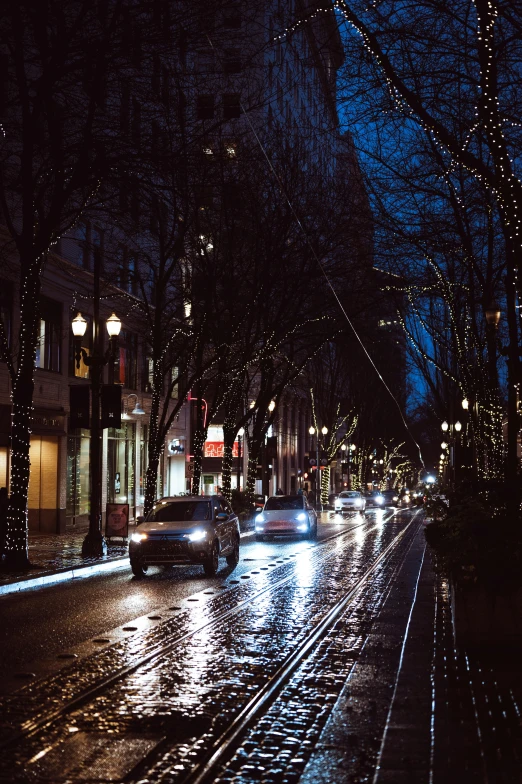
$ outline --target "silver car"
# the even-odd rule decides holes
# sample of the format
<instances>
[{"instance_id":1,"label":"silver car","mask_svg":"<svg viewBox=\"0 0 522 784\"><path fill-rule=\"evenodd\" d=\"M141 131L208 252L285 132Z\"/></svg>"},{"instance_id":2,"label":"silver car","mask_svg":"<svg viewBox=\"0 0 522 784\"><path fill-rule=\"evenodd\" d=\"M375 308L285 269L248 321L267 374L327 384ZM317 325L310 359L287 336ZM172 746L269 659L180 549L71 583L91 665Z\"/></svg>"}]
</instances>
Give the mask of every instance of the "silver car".
<instances>
[{"instance_id":1,"label":"silver car","mask_svg":"<svg viewBox=\"0 0 522 784\"><path fill-rule=\"evenodd\" d=\"M135 577L143 577L149 565L202 564L206 576L214 576L218 570L220 557L224 556L229 566L234 568L239 562L240 531L238 518L223 496L200 496L168 497L158 500L149 514L132 535L129 545L130 566Z\"/></svg>"},{"instance_id":2,"label":"silver car","mask_svg":"<svg viewBox=\"0 0 522 784\"><path fill-rule=\"evenodd\" d=\"M351 511L364 511L366 507L366 501L361 492L357 491L342 491L335 501L335 511L342 514Z\"/></svg>"}]
</instances>

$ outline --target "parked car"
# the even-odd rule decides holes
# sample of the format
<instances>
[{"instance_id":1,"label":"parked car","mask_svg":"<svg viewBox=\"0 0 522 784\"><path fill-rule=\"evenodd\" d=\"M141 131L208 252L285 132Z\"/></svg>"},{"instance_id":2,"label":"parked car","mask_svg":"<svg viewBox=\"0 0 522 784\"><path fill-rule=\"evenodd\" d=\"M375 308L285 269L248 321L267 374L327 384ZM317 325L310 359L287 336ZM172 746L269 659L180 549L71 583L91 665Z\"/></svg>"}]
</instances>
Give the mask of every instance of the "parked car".
<instances>
[{"instance_id":1,"label":"parked car","mask_svg":"<svg viewBox=\"0 0 522 784\"><path fill-rule=\"evenodd\" d=\"M342 491L339 495L335 502L335 511L343 514L349 511L364 511L366 507L366 501L361 492L357 491Z\"/></svg>"},{"instance_id":2,"label":"parked car","mask_svg":"<svg viewBox=\"0 0 522 784\"><path fill-rule=\"evenodd\" d=\"M129 544L129 554L132 573L138 577L143 577L150 565L201 564L207 576L214 576L218 570L220 557L224 556L229 567L235 567L239 560L240 532L238 519L224 497L215 495L205 497L201 496L167 497L158 500L149 514L132 535Z\"/></svg>"},{"instance_id":3,"label":"parked car","mask_svg":"<svg viewBox=\"0 0 522 784\"><path fill-rule=\"evenodd\" d=\"M300 535L314 540L317 536L317 513L305 496L301 495L282 496L269 496L262 511L255 518L255 525L256 537L257 541L263 541L266 536L277 536Z\"/></svg>"},{"instance_id":4,"label":"parked car","mask_svg":"<svg viewBox=\"0 0 522 784\"><path fill-rule=\"evenodd\" d=\"M371 506L372 507L381 509L385 507L386 503L385 495L379 491L373 491L364 495L367 507Z\"/></svg>"}]
</instances>

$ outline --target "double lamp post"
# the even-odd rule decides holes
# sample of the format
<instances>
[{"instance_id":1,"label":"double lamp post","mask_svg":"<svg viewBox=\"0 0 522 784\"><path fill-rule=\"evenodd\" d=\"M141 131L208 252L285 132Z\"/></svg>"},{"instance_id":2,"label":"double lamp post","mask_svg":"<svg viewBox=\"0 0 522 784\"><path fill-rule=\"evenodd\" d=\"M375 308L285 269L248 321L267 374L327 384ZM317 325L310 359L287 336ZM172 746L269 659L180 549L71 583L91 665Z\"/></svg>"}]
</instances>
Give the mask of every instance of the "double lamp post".
<instances>
[{"instance_id":1,"label":"double lamp post","mask_svg":"<svg viewBox=\"0 0 522 784\"><path fill-rule=\"evenodd\" d=\"M74 337L74 354L77 368L79 368L81 359L90 371L91 388L90 447L89 456L90 460L91 494L90 503L89 530L82 544L82 557L98 557L107 553L107 545L102 533L101 486L102 426L100 414L100 403L103 367L109 362L109 383L114 383L114 359L122 321L113 313L106 321L106 326L109 337L109 348L103 351L103 339L99 319L99 291L96 291L96 276L93 303L93 333L92 350L90 354L80 345L87 328L87 321L79 312L71 324Z\"/></svg>"},{"instance_id":2,"label":"double lamp post","mask_svg":"<svg viewBox=\"0 0 522 784\"><path fill-rule=\"evenodd\" d=\"M315 504L321 512L323 511L322 502L322 489L321 474L319 454L319 432L317 432L316 443L316 495ZM312 438L310 452L313 448L313 437L316 433L316 429L312 424L309 428L309 433ZM324 426L320 429L323 437L327 435L328 431L328 427Z\"/></svg>"}]
</instances>

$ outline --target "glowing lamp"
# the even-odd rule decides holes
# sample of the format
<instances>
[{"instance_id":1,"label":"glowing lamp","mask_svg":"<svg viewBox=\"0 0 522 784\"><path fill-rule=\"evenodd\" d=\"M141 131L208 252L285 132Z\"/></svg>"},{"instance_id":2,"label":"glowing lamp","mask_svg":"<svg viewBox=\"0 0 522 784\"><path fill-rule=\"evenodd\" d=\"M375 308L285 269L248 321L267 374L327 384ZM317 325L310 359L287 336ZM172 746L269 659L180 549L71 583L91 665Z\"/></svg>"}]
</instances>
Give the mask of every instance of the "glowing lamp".
<instances>
[{"instance_id":1,"label":"glowing lamp","mask_svg":"<svg viewBox=\"0 0 522 784\"><path fill-rule=\"evenodd\" d=\"M111 313L113 314L107 319L106 323L107 331L110 337L116 337L120 334L122 324L120 319L116 315L115 313Z\"/></svg>"},{"instance_id":2,"label":"glowing lamp","mask_svg":"<svg viewBox=\"0 0 522 784\"><path fill-rule=\"evenodd\" d=\"M71 323L73 334L76 337L84 337L87 327L87 320L78 312L76 316Z\"/></svg>"}]
</instances>

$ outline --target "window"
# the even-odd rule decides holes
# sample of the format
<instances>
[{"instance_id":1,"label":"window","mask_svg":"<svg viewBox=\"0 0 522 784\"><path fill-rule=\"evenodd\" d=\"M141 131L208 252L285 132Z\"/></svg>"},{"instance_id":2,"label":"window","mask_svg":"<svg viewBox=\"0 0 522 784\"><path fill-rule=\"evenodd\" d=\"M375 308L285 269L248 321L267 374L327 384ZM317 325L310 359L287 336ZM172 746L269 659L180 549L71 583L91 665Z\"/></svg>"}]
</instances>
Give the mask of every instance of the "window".
<instances>
[{"instance_id":1,"label":"window","mask_svg":"<svg viewBox=\"0 0 522 784\"><path fill-rule=\"evenodd\" d=\"M203 185L196 189L196 194L197 208L201 211L207 210L212 208L213 204L213 185Z\"/></svg>"},{"instance_id":2,"label":"window","mask_svg":"<svg viewBox=\"0 0 522 784\"><path fill-rule=\"evenodd\" d=\"M173 384L171 394L172 399L179 399L179 367L173 367L171 370L171 384Z\"/></svg>"},{"instance_id":3,"label":"window","mask_svg":"<svg viewBox=\"0 0 522 784\"><path fill-rule=\"evenodd\" d=\"M138 101L133 97L132 104L132 112L131 135L131 139L133 144L136 149L139 149L141 145L141 107Z\"/></svg>"},{"instance_id":4,"label":"window","mask_svg":"<svg viewBox=\"0 0 522 784\"><path fill-rule=\"evenodd\" d=\"M77 253L75 261L80 266L87 270L92 270L94 258L101 266L103 262L103 231L99 228L88 223L79 223L76 231Z\"/></svg>"},{"instance_id":5,"label":"window","mask_svg":"<svg viewBox=\"0 0 522 784\"><path fill-rule=\"evenodd\" d=\"M241 57L239 49L234 48L234 49L224 49L223 69L226 74L238 74L241 70Z\"/></svg>"},{"instance_id":6,"label":"window","mask_svg":"<svg viewBox=\"0 0 522 784\"><path fill-rule=\"evenodd\" d=\"M37 336L35 366L41 369L58 372L60 371L61 351L62 304L46 297L41 297L39 310L40 316L37 323Z\"/></svg>"},{"instance_id":7,"label":"window","mask_svg":"<svg viewBox=\"0 0 522 784\"><path fill-rule=\"evenodd\" d=\"M223 145L224 153L227 158L233 159L237 158L238 146L236 141L224 141Z\"/></svg>"},{"instance_id":8,"label":"window","mask_svg":"<svg viewBox=\"0 0 522 784\"><path fill-rule=\"evenodd\" d=\"M214 95L198 95L197 102L197 120L209 120L214 118Z\"/></svg>"},{"instance_id":9,"label":"window","mask_svg":"<svg viewBox=\"0 0 522 784\"><path fill-rule=\"evenodd\" d=\"M225 120L235 119L240 117L241 109L240 102L240 98L239 94L225 94L223 97L223 116Z\"/></svg>"},{"instance_id":10,"label":"window","mask_svg":"<svg viewBox=\"0 0 522 784\"><path fill-rule=\"evenodd\" d=\"M0 279L0 317L3 329L3 337L0 331L0 339L5 340L5 347L10 346L11 342L12 317L11 312L13 297L13 287L10 282Z\"/></svg>"},{"instance_id":11,"label":"window","mask_svg":"<svg viewBox=\"0 0 522 784\"><path fill-rule=\"evenodd\" d=\"M130 254L128 258L126 280L126 291L130 294L136 295L138 290L137 279L137 260L135 254Z\"/></svg>"},{"instance_id":12,"label":"window","mask_svg":"<svg viewBox=\"0 0 522 784\"><path fill-rule=\"evenodd\" d=\"M122 329L119 338L119 343L114 362L114 379L115 383L121 383L125 388L135 389L137 382L137 335Z\"/></svg>"},{"instance_id":13,"label":"window","mask_svg":"<svg viewBox=\"0 0 522 784\"><path fill-rule=\"evenodd\" d=\"M77 253L75 261L77 265L87 269L89 268L88 236L88 227L86 223L79 223L76 230Z\"/></svg>"},{"instance_id":14,"label":"window","mask_svg":"<svg viewBox=\"0 0 522 784\"><path fill-rule=\"evenodd\" d=\"M196 65L196 71L201 75L207 75L213 73L215 69L215 56L213 50L205 50L197 53L195 67Z\"/></svg>"},{"instance_id":15,"label":"window","mask_svg":"<svg viewBox=\"0 0 522 784\"><path fill-rule=\"evenodd\" d=\"M223 200L225 209L234 210L238 210L241 205L241 194L240 189L237 183L228 182L224 184L223 191Z\"/></svg>"},{"instance_id":16,"label":"window","mask_svg":"<svg viewBox=\"0 0 522 784\"><path fill-rule=\"evenodd\" d=\"M239 6L231 6L231 7L223 11L223 25L225 29L241 29L241 11Z\"/></svg>"},{"instance_id":17,"label":"window","mask_svg":"<svg viewBox=\"0 0 522 784\"><path fill-rule=\"evenodd\" d=\"M120 112L120 130L123 135L127 134L129 129L130 115L130 96L128 84L123 83L121 87Z\"/></svg>"},{"instance_id":18,"label":"window","mask_svg":"<svg viewBox=\"0 0 522 784\"><path fill-rule=\"evenodd\" d=\"M154 370L153 359L149 356L145 356L144 359L142 377L142 392L152 393L153 381Z\"/></svg>"},{"instance_id":19,"label":"window","mask_svg":"<svg viewBox=\"0 0 522 784\"><path fill-rule=\"evenodd\" d=\"M66 514L73 517L90 513L90 430L79 429L70 431L67 440L67 471L66 494Z\"/></svg>"}]
</instances>

